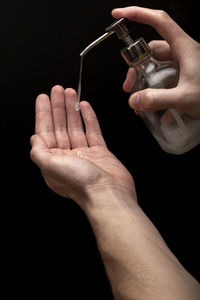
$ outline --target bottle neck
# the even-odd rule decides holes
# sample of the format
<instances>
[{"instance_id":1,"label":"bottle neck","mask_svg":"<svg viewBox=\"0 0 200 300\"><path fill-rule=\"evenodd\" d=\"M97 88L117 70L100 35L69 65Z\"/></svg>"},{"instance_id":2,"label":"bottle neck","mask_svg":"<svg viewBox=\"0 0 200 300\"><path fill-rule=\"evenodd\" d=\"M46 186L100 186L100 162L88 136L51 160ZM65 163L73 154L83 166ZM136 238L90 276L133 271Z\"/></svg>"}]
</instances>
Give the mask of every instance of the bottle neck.
<instances>
[{"instance_id":1,"label":"bottle neck","mask_svg":"<svg viewBox=\"0 0 200 300\"><path fill-rule=\"evenodd\" d=\"M121 50L121 53L123 57L129 66L135 67L142 62L151 56L151 50L150 48L144 40L145 39L141 38L135 41L130 45Z\"/></svg>"}]
</instances>

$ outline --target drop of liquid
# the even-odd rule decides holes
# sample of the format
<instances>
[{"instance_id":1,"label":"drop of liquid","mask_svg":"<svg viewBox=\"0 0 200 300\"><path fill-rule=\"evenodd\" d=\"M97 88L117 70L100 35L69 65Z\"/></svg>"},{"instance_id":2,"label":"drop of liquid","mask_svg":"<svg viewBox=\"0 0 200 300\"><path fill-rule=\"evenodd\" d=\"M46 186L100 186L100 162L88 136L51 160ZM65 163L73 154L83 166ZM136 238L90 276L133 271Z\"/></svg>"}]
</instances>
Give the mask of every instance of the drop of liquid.
<instances>
[{"instance_id":1,"label":"drop of liquid","mask_svg":"<svg viewBox=\"0 0 200 300\"><path fill-rule=\"evenodd\" d=\"M75 107L74 107L76 111L80 111L80 103L78 102L76 102Z\"/></svg>"}]
</instances>

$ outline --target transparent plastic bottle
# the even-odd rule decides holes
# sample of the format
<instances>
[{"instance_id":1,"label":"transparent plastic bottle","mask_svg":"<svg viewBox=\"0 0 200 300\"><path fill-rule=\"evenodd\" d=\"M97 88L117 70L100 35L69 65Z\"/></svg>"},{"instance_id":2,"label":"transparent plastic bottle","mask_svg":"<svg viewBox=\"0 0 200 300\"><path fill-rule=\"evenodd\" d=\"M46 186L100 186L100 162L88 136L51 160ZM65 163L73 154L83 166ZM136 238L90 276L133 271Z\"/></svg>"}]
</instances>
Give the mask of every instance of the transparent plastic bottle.
<instances>
[{"instance_id":1,"label":"transparent plastic bottle","mask_svg":"<svg viewBox=\"0 0 200 300\"><path fill-rule=\"evenodd\" d=\"M180 113L173 109L167 109L154 112L138 112L145 123L163 150L169 153L177 154L181 154L188 151L200 143L200 120L186 113ZM144 40L141 38L132 43L129 47L124 48L121 52L129 66L134 67L136 71L136 80L132 89L131 93L148 88L164 88L168 89L177 86L179 74L178 66L172 62L160 62L154 59L151 55L151 50Z\"/></svg>"}]
</instances>

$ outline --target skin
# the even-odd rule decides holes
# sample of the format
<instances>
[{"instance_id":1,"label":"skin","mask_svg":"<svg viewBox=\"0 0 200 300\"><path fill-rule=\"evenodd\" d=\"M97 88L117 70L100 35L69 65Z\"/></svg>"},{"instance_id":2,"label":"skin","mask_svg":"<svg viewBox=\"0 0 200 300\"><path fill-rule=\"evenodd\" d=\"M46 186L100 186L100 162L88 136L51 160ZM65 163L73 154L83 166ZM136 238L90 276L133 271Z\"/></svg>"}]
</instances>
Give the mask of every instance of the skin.
<instances>
[{"instance_id":1,"label":"skin","mask_svg":"<svg viewBox=\"0 0 200 300\"><path fill-rule=\"evenodd\" d=\"M170 89L148 89L135 93L129 97L129 103L130 107L136 110L150 111L154 111L162 109L171 108L175 109L181 112L185 112L195 117L200 118L200 74L199 70L200 66L200 44L198 43L189 36L174 22L166 12L133 6L124 8L116 9L112 11L112 16L117 19L123 17L133 21L138 22L152 26L163 38L163 41L151 41L149 45L150 45L154 57L159 60L174 60L179 64L180 72L179 81L177 87ZM135 75L134 69L129 69L126 80L125 81L123 87L126 92L129 92L134 83Z\"/></svg>"},{"instance_id":2,"label":"skin","mask_svg":"<svg viewBox=\"0 0 200 300\"><path fill-rule=\"evenodd\" d=\"M76 92L72 89L64 89L60 86L56 86L52 89L50 98L44 94L39 95L36 101L36 117L35 134L31 138L31 158L38 166L48 186L56 193L66 198L71 198L80 206L87 216L93 229L115 299L199 299L200 287L196 280L185 270L167 246L157 230L138 205L134 181L130 173L108 149L103 138L96 115L88 102L81 101L81 113L74 110L74 106L77 98ZM85 127L85 131L82 124L81 114Z\"/></svg>"},{"instance_id":3,"label":"skin","mask_svg":"<svg viewBox=\"0 0 200 300\"><path fill-rule=\"evenodd\" d=\"M135 199L135 189L132 177L125 167L121 163L108 149L102 135L95 113L87 101L80 102L81 108L81 112L86 128L86 133L84 132L80 113L74 110L74 106L76 102L77 96L74 90L69 88L65 90L60 86L55 86L51 92L51 102L47 95L43 94L38 96L36 100L36 117L35 134L31 139L32 148L31 155L32 160L41 167L42 173L48 186L63 197L75 199L82 208L82 198L87 197L91 190L101 191L102 187L117 186L134 195ZM69 181L67 187L62 185L63 178Z\"/></svg>"},{"instance_id":4,"label":"skin","mask_svg":"<svg viewBox=\"0 0 200 300\"><path fill-rule=\"evenodd\" d=\"M95 235L97 242L113 292L115 299L120 300L138 299L143 300L166 300L170 299L181 300L200 299L200 285L184 268L170 250L155 227L144 213L138 204L134 181L130 173L123 165L108 149L104 140L96 115L88 102L84 101L80 102L81 112L75 111L74 107L77 97L76 92L69 88L65 90L60 86L56 86L52 89L50 97L44 94L39 95L36 100L36 116L35 133L31 138L31 158L38 166L48 186L55 192L64 197L73 199L81 208L87 216ZM141 14L146 15L146 8L144 11L137 8ZM156 11L153 17L160 15ZM178 28L174 25L174 30Z\"/></svg>"}]
</instances>

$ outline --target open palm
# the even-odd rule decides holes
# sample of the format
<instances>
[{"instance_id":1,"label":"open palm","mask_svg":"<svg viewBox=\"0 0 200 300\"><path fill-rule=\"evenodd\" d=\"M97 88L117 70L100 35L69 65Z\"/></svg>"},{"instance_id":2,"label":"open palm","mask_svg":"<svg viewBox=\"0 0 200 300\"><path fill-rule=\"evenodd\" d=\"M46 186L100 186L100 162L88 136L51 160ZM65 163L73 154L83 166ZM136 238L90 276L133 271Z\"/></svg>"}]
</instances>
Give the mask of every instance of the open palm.
<instances>
[{"instance_id":1,"label":"open palm","mask_svg":"<svg viewBox=\"0 0 200 300\"><path fill-rule=\"evenodd\" d=\"M52 89L50 101L48 96L43 94L39 96L36 101L36 119L35 134L31 139L32 146L31 155L32 160L39 166L47 184L54 191L62 196L71 198L78 202L88 194L97 192L112 188L122 188L124 191L135 194L135 187L132 177L128 171L121 163L108 149L103 138L98 121L94 112L89 103L85 101L81 102L81 114L73 109L77 98L76 93L72 88L64 90L61 86L56 86ZM82 117L85 127L85 131L82 122Z\"/></svg>"}]
</instances>

